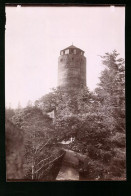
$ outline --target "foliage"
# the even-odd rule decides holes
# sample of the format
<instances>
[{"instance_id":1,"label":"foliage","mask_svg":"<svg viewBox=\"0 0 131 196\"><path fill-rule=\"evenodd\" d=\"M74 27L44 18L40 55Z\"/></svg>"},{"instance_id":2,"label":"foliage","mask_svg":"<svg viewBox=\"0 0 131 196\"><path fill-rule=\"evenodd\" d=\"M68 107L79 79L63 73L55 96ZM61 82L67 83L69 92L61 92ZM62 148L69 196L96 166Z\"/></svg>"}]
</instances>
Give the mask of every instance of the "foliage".
<instances>
[{"instance_id":1,"label":"foliage","mask_svg":"<svg viewBox=\"0 0 131 196\"><path fill-rule=\"evenodd\" d=\"M36 167L39 163L42 160L50 157L51 152L50 150L46 148L46 145L52 142L52 132L53 132L51 120L47 114L43 114L41 110L35 107L28 107L20 111L13 116L12 121L18 127L23 129L24 131L25 142L24 145L25 151L24 158L24 162L25 174L26 178L30 176L31 175L27 175L31 169L32 167Z\"/></svg>"},{"instance_id":2,"label":"foliage","mask_svg":"<svg viewBox=\"0 0 131 196\"><path fill-rule=\"evenodd\" d=\"M15 112L14 109L10 108L6 109L8 108L5 108L5 115L6 119L10 119L13 115L14 117Z\"/></svg>"},{"instance_id":3,"label":"foliage","mask_svg":"<svg viewBox=\"0 0 131 196\"><path fill-rule=\"evenodd\" d=\"M111 53L107 53L102 57L102 62L105 67L100 77L100 82L94 92L90 92L86 86L79 91L74 92L64 92L61 88L53 89L50 93L45 95L35 102L35 106L28 105L28 107L19 111L13 116L12 120L16 125L24 130L25 140L25 152L26 172L27 176L31 178L31 172L27 173L31 170L32 165L36 170L44 164L45 165L55 158L60 153L56 146L60 146L61 142L69 140L70 138L74 138L73 142L69 143L66 148L86 154L88 158L88 175L86 176L87 180L121 180L125 179L125 105L125 90L124 85L125 81L124 64L124 60L118 57L119 54L115 51ZM55 118L52 122L52 120L47 113L53 111L55 114Z\"/></svg>"},{"instance_id":4,"label":"foliage","mask_svg":"<svg viewBox=\"0 0 131 196\"><path fill-rule=\"evenodd\" d=\"M108 143L110 146L110 150L109 152L113 154L110 160L110 166L108 170L109 175L105 175L109 177L107 178L118 179L125 179L125 162L126 158L125 153L125 145L126 147L125 140L125 72L124 61L122 58L118 58L119 55L115 50L111 53L106 53L105 56L102 56L102 61L105 66L105 70L101 73L99 87L95 89L96 95L96 101L98 105L97 109L103 116L102 124L105 128L106 132L108 131Z\"/></svg>"},{"instance_id":5,"label":"foliage","mask_svg":"<svg viewBox=\"0 0 131 196\"><path fill-rule=\"evenodd\" d=\"M6 142L6 176L7 180L16 179L22 179L23 177L23 170L24 172L23 163L24 151L24 147L23 142L24 144L23 130L16 127L10 120L6 118L5 126Z\"/></svg>"},{"instance_id":6,"label":"foliage","mask_svg":"<svg viewBox=\"0 0 131 196\"><path fill-rule=\"evenodd\" d=\"M107 53L105 54L107 55L102 57L103 61L103 64L106 65L106 69L102 72L102 74L100 78L99 88L96 89L97 96L99 101L102 106L102 104L105 106L107 115L109 116L109 115L115 119L115 126L117 126L117 131L119 128L119 131L124 131L125 129L125 72L124 61L122 58L118 58L118 54L119 55L116 51L113 51L113 53Z\"/></svg>"},{"instance_id":7,"label":"foliage","mask_svg":"<svg viewBox=\"0 0 131 196\"><path fill-rule=\"evenodd\" d=\"M67 140L71 137L75 137L75 141L68 145L68 148L79 152L86 153L90 160L89 163L93 161L102 166L103 170L103 175L99 175L101 166L96 171L96 165L92 166L95 176L91 179L125 179L125 91L124 84L125 80L124 65L124 61L122 58L118 58L118 54L115 50L111 53L107 53L102 57L102 61L105 67L105 68L101 75L100 80L99 87L96 89L94 94L90 92L88 88L85 88L78 92L71 94L60 92L60 89L58 94L62 96L56 98L57 102L54 102L54 108L56 111L55 128L63 140Z\"/></svg>"}]
</instances>

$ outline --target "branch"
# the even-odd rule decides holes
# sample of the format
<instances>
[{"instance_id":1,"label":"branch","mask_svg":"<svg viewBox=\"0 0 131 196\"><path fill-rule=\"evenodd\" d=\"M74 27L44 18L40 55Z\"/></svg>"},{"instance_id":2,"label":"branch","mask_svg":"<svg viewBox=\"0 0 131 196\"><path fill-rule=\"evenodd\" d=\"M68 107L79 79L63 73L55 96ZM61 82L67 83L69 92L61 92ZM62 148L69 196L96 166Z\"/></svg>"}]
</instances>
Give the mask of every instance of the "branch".
<instances>
[{"instance_id":1,"label":"branch","mask_svg":"<svg viewBox=\"0 0 131 196\"><path fill-rule=\"evenodd\" d=\"M39 172L43 167L47 166L52 163L58 159L62 156L63 156L63 155L65 152L63 154L51 161L47 164L46 164L34 172L35 173Z\"/></svg>"},{"instance_id":2,"label":"branch","mask_svg":"<svg viewBox=\"0 0 131 196\"><path fill-rule=\"evenodd\" d=\"M36 149L35 154L39 151L40 151L48 144L51 139L49 139L44 146L43 145L41 149Z\"/></svg>"},{"instance_id":3,"label":"branch","mask_svg":"<svg viewBox=\"0 0 131 196\"><path fill-rule=\"evenodd\" d=\"M46 173L46 171L48 171L49 168L53 166L53 164L50 165L46 168L48 169L45 170L43 174L45 175Z\"/></svg>"},{"instance_id":4,"label":"branch","mask_svg":"<svg viewBox=\"0 0 131 196\"><path fill-rule=\"evenodd\" d=\"M39 166L38 165L46 160L47 160L52 156L52 155L47 158L40 161L35 167Z\"/></svg>"}]
</instances>

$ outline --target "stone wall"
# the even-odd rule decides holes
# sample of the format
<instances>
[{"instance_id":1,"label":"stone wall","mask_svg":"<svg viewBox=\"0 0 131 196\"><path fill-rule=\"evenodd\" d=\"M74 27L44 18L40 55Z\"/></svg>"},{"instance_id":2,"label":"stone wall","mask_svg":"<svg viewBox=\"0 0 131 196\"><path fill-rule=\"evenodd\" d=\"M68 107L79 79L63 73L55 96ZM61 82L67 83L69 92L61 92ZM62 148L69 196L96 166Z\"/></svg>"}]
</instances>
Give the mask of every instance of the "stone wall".
<instances>
[{"instance_id":1,"label":"stone wall","mask_svg":"<svg viewBox=\"0 0 131 196\"><path fill-rule=\"evenodd\" d=\"M83 155L83 154L72 151L71 150L63 149L66 152L63 158L63 159L62 163L61 168L56 179L56 180L61 181L74 180L72 181L77 180L79 180L79 173L80 163L82 163L82 165L83 165L86 158L86 155Z\"/></svg>"},{"instance_id":2,"label":"stone wall","mask_svg":"<svg viewBox=\"0 0 131 196\"><path fill-rule=\"evenodd\" d=\"M85 56L84 56L80 54L63 54L65 55L61 55L58 60L58 86L61 87L72 89L78 89L82 87L80 86L85 86L86 84L86 60Z\"/></svg>"}]
</instances>

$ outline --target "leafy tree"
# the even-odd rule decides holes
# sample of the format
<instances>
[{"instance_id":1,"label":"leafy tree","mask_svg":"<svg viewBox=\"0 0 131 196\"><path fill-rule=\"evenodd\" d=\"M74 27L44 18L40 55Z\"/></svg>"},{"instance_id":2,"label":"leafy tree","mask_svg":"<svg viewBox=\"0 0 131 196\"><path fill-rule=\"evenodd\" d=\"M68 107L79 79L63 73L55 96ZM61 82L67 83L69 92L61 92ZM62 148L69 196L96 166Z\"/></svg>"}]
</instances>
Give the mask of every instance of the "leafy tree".
<instances>
[{"instance_id":1,"label":"leafy tree","mask_svg":"<svg viewBox=\"0 0 131 196\"><path fill-rule=\"evenodd\" d=\"M79 92L70 96L68 95L65 100L58 105L60 112L55 122L56 129L61 131L63 134L63 138L69 139L69 137L75 137L75 141L68 145L68 148L79 152L86 153L89 158L89 166L92 172L91 177L93 179L109 180L114 179L125 179L125 93L124 84L125 80L124 65L124 61L122 58L118 58L118 54L115 50L111 53L107 53L102 57L102 61L106 69L102 73L100 79L99 87L95 90L95 94L89 92L88 87L87 89L83 89ZM96 170L96 165L99 167Z\"/></svg>"},{"instance_id":2,"label":"leafy tree","mask_svg":"<svg viewBox=\"0 0 131 196\"><path fill-rule=\"evenodd\" d=\"M98 100L100 104L105 106L105 108L101 107L105 114L107 114L107 115L109 119L109 115L111 120L112 117L112 123L114 123L114 127L120 132L124 132L125 134L125 72L124 61L122 58L118 58L118 54L119 55L115 50L111 53L106 53L106 55L102 57L103 64L107 67L105 69L102 73L100 79L99 87L96 90Z\"/></svg>"},{"instance_id":3,"label":"leafy tree","mask_svg":"<svg viewBox=\"0 0 131 196\"><path fill-rule=\"evenodd\" d=\"M53 154L53 150L46 148L48 146L47 145L51 144L53 139L53 134L51 133L55 130L52 129L52 124L51 120L48 115L42 113L42 111L35 107L28 107L24 109L19 111L18 111L12 119L13 123L24 130L24 136L25 140L24 145L25 152L24 155L24 159L25 177L30 179L34 179L35 177L35 173L42 165L46 163L47 159L51 160L48 158L51 157L55 156L55 151Z\"/></svg>"},{"instance_id":4,"label":"leafy tree","mask_svg":"<svg viewBox=\"0 0 131 196\"><path fill-rule=\"evenodd\" d=\"M5 108L5 115L6 119L10 119L11 118L15 115L15 113L14 109L10 108Z\"/></svg>"},{"instance_id":5,"label":"leafy tree","mask_svg":"<svg viewBox=\"0 0 131 196\"><path fill-rule=\"evenodd\" d=\"M27 103L27 107L32 107L33 105L32 101L30 99Z\"/></svg>"},{"instance_id":6,"label":"leafy tree","mask_svg":"<svg viewBox=\"0 0 131 196\"><path fill-rule=\"evenodd\" d=\"M108 132L108 138L111 149L113 156L110 162L110 167L108 171L110 175L107 176L109 177L112 173L112 178L125 178L125 158L126 160L125 153L125 74L124 59L120 58L118 58L119 54L115 50L111 53L106 53L105 56L102 56L102 61L105 66L105 70L101 73L99 87L96 89L97 99L96 101L98 105L97 109L103 116L102 124L106 129Z\"/></svg>"},{"instance_id":7,"label":"leafy tree","mask_svg":"<svg viewBox=\"0 0 131 196\"><path fill-rule=\"evenodd\" d=\"M16 127L10 120L6 118L5 126L6 142L5 141L6 147L6 176L7 180L23 179L24 175L23 176L24 170L23 166L24 152L24 141L23 130Z\"/></svg>"}]
</instances>

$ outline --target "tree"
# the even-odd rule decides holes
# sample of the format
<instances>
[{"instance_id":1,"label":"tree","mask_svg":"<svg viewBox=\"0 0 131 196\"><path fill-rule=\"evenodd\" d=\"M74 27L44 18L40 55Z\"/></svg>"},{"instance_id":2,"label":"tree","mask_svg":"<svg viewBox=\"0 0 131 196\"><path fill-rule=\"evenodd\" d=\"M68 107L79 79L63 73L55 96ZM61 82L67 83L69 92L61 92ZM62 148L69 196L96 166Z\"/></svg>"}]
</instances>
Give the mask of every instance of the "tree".
<instances>
[{"instance_id":1,"label":"tree","mask_svg":"<svg viewBox=\"0 0 131 196\"><path fill-rule=\"evenodd\" d=\"M5 125L6 143L5 141L6 147L6 174L7 180L23 179L24 175L23 176L24 170L23 166L24 152L24 139L23 130L18 128L7 118L6 117Z\"/></svg>"},{"instance_id":2,"label":"tree","mask_svg":"<svg viewBox=\"0 0 131 196\"><path fill-rule=\"evenodd\" d=\"M6 119L8 119L12 118L15 114L15 113L14 109L10 108L6 109L8 108L5 108L5 115Z\"/></svg>"},{"instance_id":3,"label":"tree","mask_svg":"<svg viewBox=\"0 0 131 196\"><path fill-rule=\"evenodd\" d=\"M90 169L91 179L111 180L116 179L125 179L125 93L124 84L125 80L124 75L124 61L122 58L118 58L118 54L115 50L111 53L106 53L102 58L102 62L105 67L104 71L101 74L99 86L95 91L95 94L89 92L88 88L86 89L82 89L79 93L72 95L59 104L60 112L56 121L56 125L57 129L62 131L64 138L70 139L68 138L74 135L75 140L68 146L70 149L84 153L86 153L89 159L89 165Z\"/></svg>"},{"instance_id":4,"label":"tree","mask_svg":"<svg viewBox=\"0 0 131 196\"><path fill-rule=\"evenodd\" d=\"M118 58L118 54L119 55L115 50L111 53L106 53L106 56L103 56L102 59L103 63L106 67L106 68L102 73L101 77L100 78L99 88L96 89L97 97L98 97L98 101L105 106L106 110L105 112L109 119L109 113L112 118L113 124L114 122L114 127L121 132L125 133L125 72L124 61L122 58Z\"/></svg>"},{"instance_id":5,"label":"tree","mask_svg":"<svg viewBox=\"0 0 131 196\"><path fill-rule=\"evenodd\" d=\"M100 77L100 81L99 86L95 91L97 95L97 99L96 102L98 106L96 109L101 113L99 114L103 114L102 124L106 129L108 132L108 141L109 141L111 145L112 153L114 154L114 158L111 159L110 164L110 168L109 173L112 173L113 178L118 177L125 178L125 74L124 59L120 58L118 58L119 55L115 49L112 53L106 53L105 56L102 56L102 61L105 66L105 68Z\"/></svg>"},{"instance_id":6,"label":"tree","mask_svg":"<svg viewBox=\"0 0 131 196\"><path fill-rule=\"evenodd\" d=\"M88 158L88 174L87 179L96 180L112 180L125 179L125 93L124 84L125 80L124 75L124 61L122 58L118 58L118 53L114 51L111 53L107 53L102 57L102 62L106 69L101 73L100 82L94 93L89 91L87 87L83 88L79 91L65 92L60 88L54 89L49 93L45 95L35 102L35 107L28 107L19 111L12 119L16 125L21 127L25 132L24 134L26 138L25 151L26 164L29 171L30 175L34 176L35 172L39 170L57 156L57 146L59 146L61 141L68 140L73 136L74 140L66 148L86 154ZM47 113L55 110L55 118L54 123L51 119L47 114Z\"/></svg>"},{"instance_id":7,"label":"tree","mask_svg":"<svg viewBox=\"0 0 131 196\"><path fill-rule=\"evenodd\" d=\"M43 180L50 177L49 176L45 176L45 171L52 166L51 162L57 158L55 157L59 157L60 151L59 149L53 147L53 142L54 144L56 140L53 127L52 124L52 120L48 115L44 113L39 109L35 107L28 107L16 112L12 119L12 122L18 127L22 129L23 129L24 133L23 132L24 138L24 170L25 178L28 179L32 180L42 178L42 181Z\"/></svg>"},{"instance_id":8,"label":"tree","mask_svg":"<svg viewBox=\"0 0 131 196\"><path fill-rule=\"evenodd\" d=\"M32 101L30 99L27 103L27 107L32 107L33 105Z\"/></svg>"}]
</instances>

